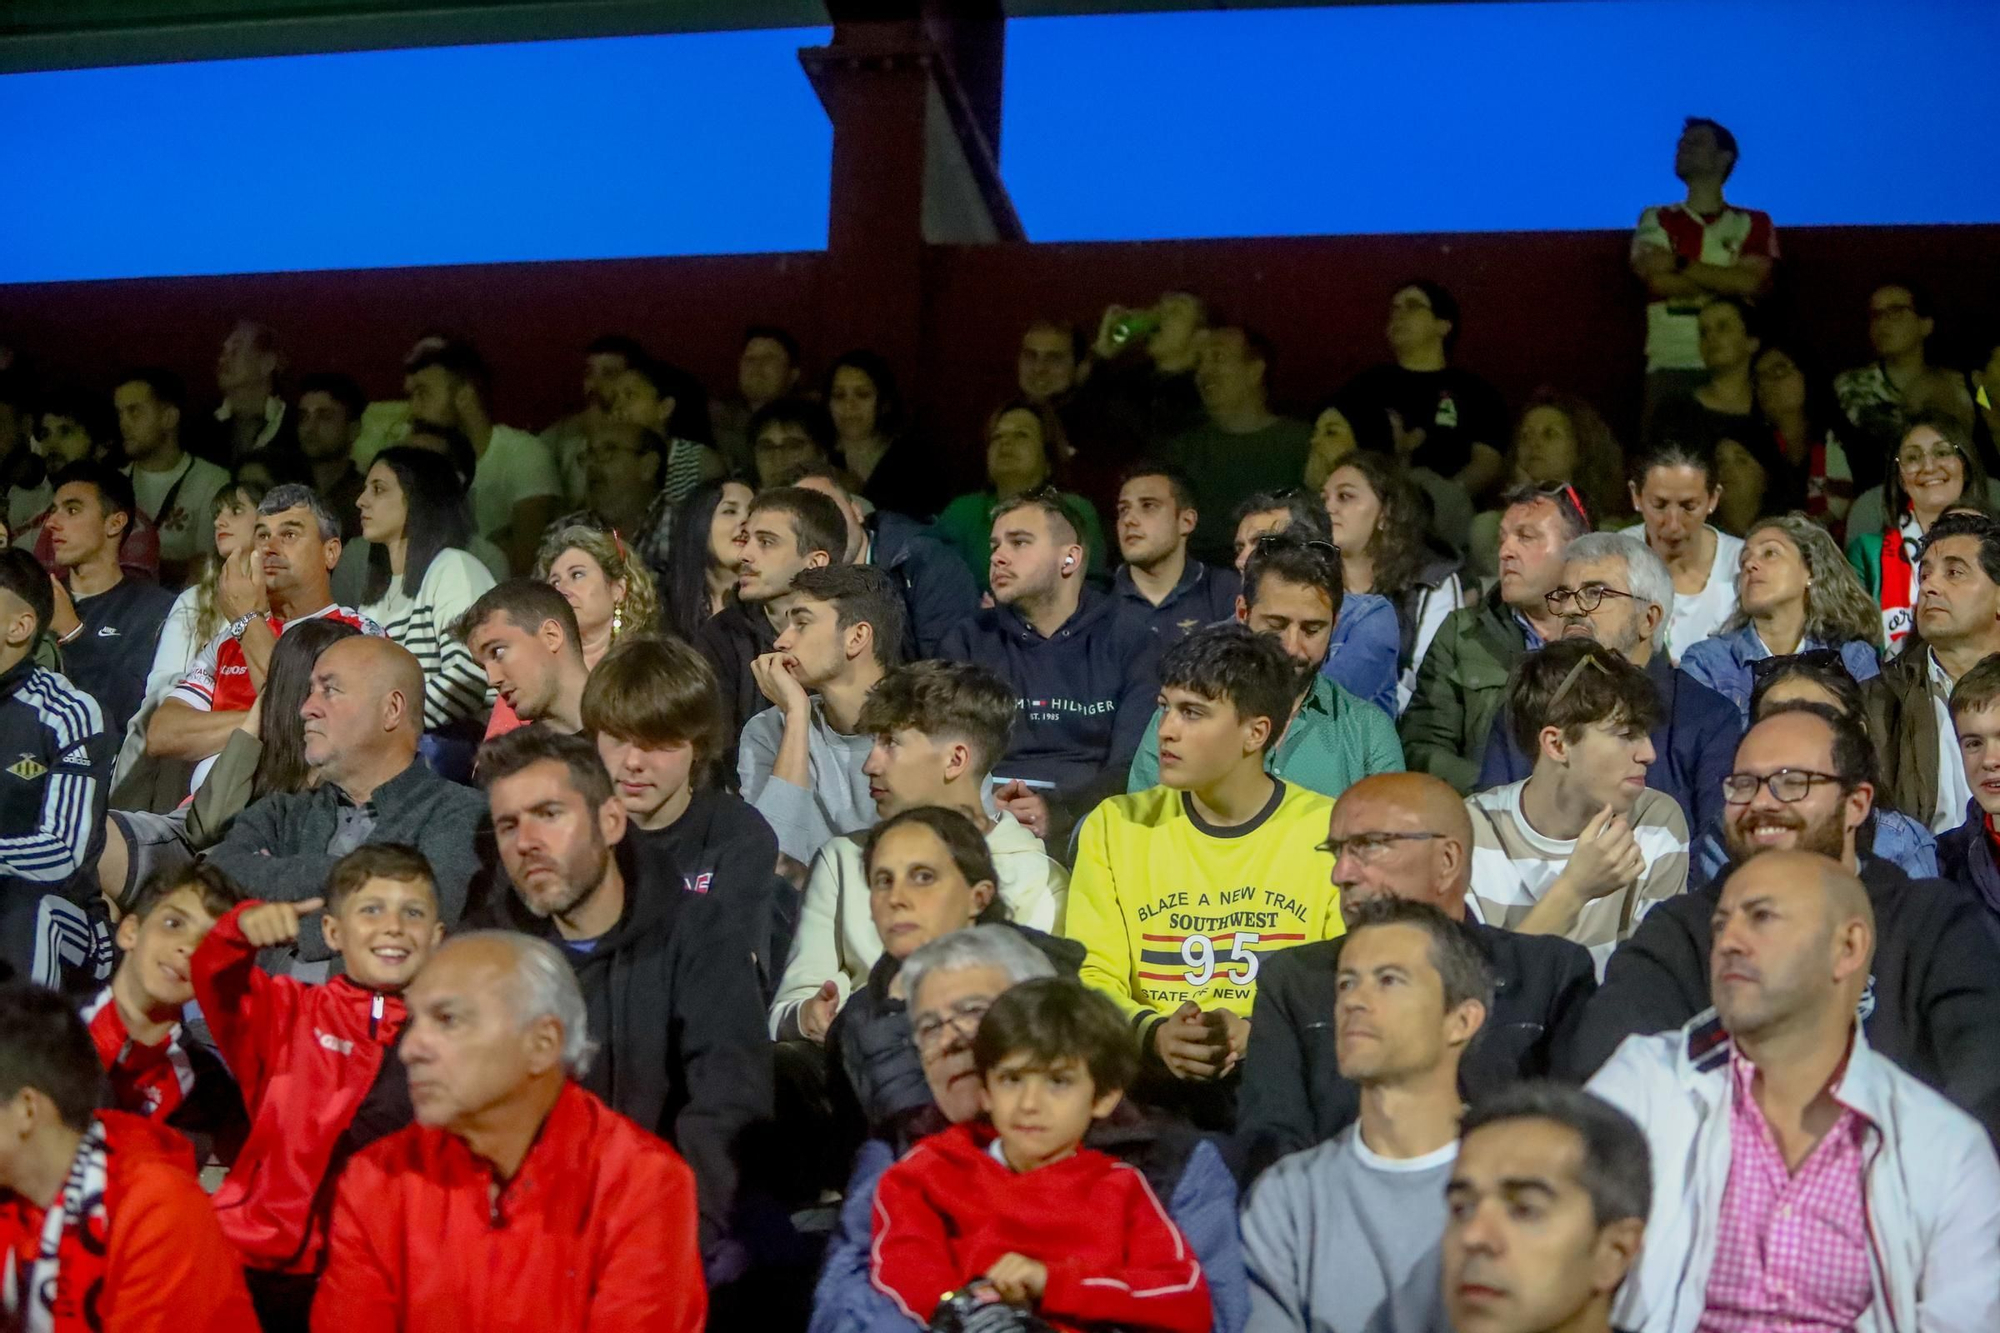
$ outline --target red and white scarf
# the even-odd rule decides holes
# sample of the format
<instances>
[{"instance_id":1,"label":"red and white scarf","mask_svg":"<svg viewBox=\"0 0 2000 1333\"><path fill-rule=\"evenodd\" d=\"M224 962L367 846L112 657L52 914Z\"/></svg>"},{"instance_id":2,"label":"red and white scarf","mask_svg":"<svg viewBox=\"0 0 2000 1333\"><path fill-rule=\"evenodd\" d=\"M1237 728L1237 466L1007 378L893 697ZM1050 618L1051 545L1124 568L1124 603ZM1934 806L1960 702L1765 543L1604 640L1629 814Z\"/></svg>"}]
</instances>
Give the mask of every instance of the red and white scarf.
<instances>
[{"instance_id":1,"label":"red and white scarf","mask_svg":"<svg viewBox=\"0 0 2000 1333\"><path fill-rule=\"evenodd\" d=\"M195 1075L181 1042L182 1027L174 1023L164 1041L149 1046L132 1039L108 986L81 1012L100 1060L108 1074L114 1108L161 1122L174 1113L193 1091Z\"/></svg>"},{"instance_id":2,"label":"red and white scarf","mask_svg":"<svg viewBox=\"0 0 2000 1333\"><path fill-rule=\"evenodd\" d=\"M1880 559L1880 588L1879 603L1887 645L1892 654L1912 629L1916 592L1915 571L1923 533L1912 510L1905 514L1897 528L1883 532Z\"/></svg>"},{"instance_id":3,"label":"red and white scarf","mask_svg":"<svg viewBox=\"0 0 2000 1333\"><path fill-rule=\"evenodd\" d=\"M95 1118L81 1142L59 1197L45 1214L36 1254L23 1277L16 1253L8 1250L4 1278L0 1278L0 1301L10 1324L29 1333L75 1333L102 1328L96 1314L106 1270L110 1226L106 1201L109 1157L103 1122Z\"/></svg>"}]
</instances>

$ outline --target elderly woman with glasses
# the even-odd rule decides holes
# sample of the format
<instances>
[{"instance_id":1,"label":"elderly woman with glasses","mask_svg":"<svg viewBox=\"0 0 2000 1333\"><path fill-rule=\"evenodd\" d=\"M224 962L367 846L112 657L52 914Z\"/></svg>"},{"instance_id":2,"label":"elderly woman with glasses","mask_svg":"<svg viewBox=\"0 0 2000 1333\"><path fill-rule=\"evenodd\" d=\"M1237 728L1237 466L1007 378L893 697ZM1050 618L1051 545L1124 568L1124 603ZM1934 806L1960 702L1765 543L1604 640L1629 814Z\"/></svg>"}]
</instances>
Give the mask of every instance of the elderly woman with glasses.
<instances>
[{"instance_id":1,"label":"elderly woman with glasses","mask_svg":"<svg viewBox=\"0 0 2000 1333\"><path fill-rule=\"evenodd\" d=\"M926 1135L980 1116L982 1084L972 1058L972 1043L982 1018L1000 994L1021 982L1057 974L1058 966L1025 933L1006 925L980 924L934 938L898 962L900 986L893 1004L905 1066L920 1071L907 1109L872 1130L856 1157L814 1296L809 1333L910 1333L912 1319L870 1281L872 1216L876 1185L882 1173ZM1241 1333L1248 1315L1248 1291L1237 1229L1235 1183L1218 1150L1181 1122L1156 1119L1127 1102L1091 1129L1084 1142L1140 1169L1196 1253L1209 1284L1219 1333Z\"/></svg>"},{"instance_id":2,"label":"elderly woman with glasses","mask_svg":"<svg viewBox=\"0 0 2000 1333\"><path fill-rule=\"evenodd\" d=\"M1875 516L1864 495L1850 512L1847 557L1878 604L1884 638L1891 653L1897 651L1911 630L1917 591L1917 555L1925 533L1944 513L1961 507L1990 513L1989 481L1964 425L1946 414L1921 414L1909 425L1883 487L1880 514Z\"/></svg>"},{"instance_id":3,"label":"elderly woman with glasses","mask_svg":"<svg viewBox=\"0 0 2000 1333\"><path fill-rule=\"evenodd\" d=\"M1734 701L1746 724L1749 720L1753 664L1762 659L1827 649L1856 681L1879 675L1880 624L1873 605L1828 532L1799 512L1763 520L1745 536L1737 576L1738 610L1716 635L1687 647L1680 661L1683 671Z\"/></svg>"}]
</instances>

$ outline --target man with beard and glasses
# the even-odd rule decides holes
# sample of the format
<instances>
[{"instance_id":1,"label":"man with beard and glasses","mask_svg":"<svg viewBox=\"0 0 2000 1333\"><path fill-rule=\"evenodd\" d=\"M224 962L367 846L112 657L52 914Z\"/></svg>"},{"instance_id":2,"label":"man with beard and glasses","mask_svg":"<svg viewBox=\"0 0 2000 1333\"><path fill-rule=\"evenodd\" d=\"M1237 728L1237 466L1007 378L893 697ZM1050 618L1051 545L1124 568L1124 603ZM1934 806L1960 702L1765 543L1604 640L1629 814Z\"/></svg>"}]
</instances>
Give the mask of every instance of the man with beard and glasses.
<instances>
[{"instance_id":1,"label":"man with beard and glasses","mask_svg":"<svg viewBox=\"0 0 2000 1333\"><path fill-rule=\"evenodd\" d=\"M1344 600L1339 552L1331 544L1287 532L1258 538L1245 564L1242 591L1236 598L1235 619L1258 633L1273 636L1299 671L1294 702L1278 741L1266 751L1266 771L1287 782L1336 798L1364 776L1404 770L1402 751L1387 715L1358 697L1322 671ZM1160 782L1158 727L1165 709L1156 709L1128 773L1127 792L1142 791Z\"/></svg>"},{"instance_id":2,"label":"man with beard and glasses","mask_svg":"<svg viewBox=\"0 0 2000 1333\"><path fill-rule=\"evenodd\" d=\"M1569 1054L1572 1077L1595 1072L1626 1037L1678 1029L1713 1003L1708 970L1715 918L1727 872L1768 851L1811 851L1834 858L1865 885L1877 926L1873 963L1860 999L1861 1026L1871 1047L1981 1120L1991 1133L2000 1127L2000 1064L1990 1057L2000 1033L2000 974L1991 963L2000 949L2000 935L1975 896L1960 886L1936 879L1915 880L1858 844L1857 833L1871 811L1876 788L1874 748L1857 722L1824 705L1794 702L1773 709L1744 735L1725 785L1724 839L1732 864L1705 886L1659 904L1615 953Z\"/></svg>"},{"instance_id":3,"label":"man with beard and glasses","mask_svg":"<svg viewBox=\"0 0 2000 1333\"><path fill-rule=\"evenodd\" d=\"M671 1142L695 1171L700 1209L702 1254L712 1283L734 1275L741 1265L724 1241L737 1190L737 1143L749 1126L771 1113L772 1072L753 948L734 921L712 896L685 892L682 873L664 853L638 857L627 833L627 815L592 740L526 726L483 745L475 771L488 798L499 855L513 891L493 905L498 924L547 940L560 948L576 973L599 1052L579 1083L615 1110Z\"/></svg>"},{"instance_id":4,"label":"man with beard and glasses","mask_svg":"<svg viewBox=\"0 0 2000 1333\"><path fill-rule=\"evenodd\" d=\"M1589 1089L1633 1117L1645 1131L1657 1176L1644 1249L1613 1310L1622 1321L1651 1333L1780 1333L1987 1330L2000 1326L2000 1161L1978 1123L1873 1049L1866 1033L1875 927L1869 893L1850 870L1825 856L1790 850L1763 855L1734 870L1715 905L1711 959L1715 1007L1671 1033L1628 1039Z\"/></svg>"}]
</instances>

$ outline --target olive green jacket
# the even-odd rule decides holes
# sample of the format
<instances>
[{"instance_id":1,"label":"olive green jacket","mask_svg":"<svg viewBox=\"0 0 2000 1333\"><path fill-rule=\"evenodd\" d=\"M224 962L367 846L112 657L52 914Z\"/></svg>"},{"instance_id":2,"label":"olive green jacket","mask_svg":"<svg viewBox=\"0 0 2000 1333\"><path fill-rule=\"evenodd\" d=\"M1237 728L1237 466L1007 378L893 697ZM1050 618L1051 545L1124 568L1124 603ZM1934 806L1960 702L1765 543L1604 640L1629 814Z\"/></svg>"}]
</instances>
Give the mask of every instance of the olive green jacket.
<instances>
[{"instance_id":1,"label":"olive green jacket","mask_svg":"<svg viewBox=\"0 0 2000 1333\"><path fill-rule=\"evenodd\" d=\"M1452 612L1436 634L1420 666L1413 695L1400 720L1399 730L1408 769L1437 775L1462 793L1470 793L1476 783L1488 735L1504 702L1509 673L1527 652L1527 633L1495 591L1474 606Z\"/></svg>"}]
</instances>

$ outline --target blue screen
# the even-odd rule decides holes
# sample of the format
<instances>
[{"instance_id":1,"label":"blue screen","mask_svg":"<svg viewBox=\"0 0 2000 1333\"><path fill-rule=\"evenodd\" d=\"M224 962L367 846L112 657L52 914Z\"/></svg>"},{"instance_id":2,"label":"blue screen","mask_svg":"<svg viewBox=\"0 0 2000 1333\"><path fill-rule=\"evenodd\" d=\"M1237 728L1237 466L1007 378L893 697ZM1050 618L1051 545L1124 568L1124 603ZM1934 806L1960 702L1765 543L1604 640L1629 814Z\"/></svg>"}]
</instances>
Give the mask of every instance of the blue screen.
<instances>
[{"instance_id":1,"label":"blue screen","mask_svg":"<svg viewBox=\"0 0 2000 1333\"><path fill-rule=\"evenodd\" d=\"M10 183L0 221L0 282L817 249L825 246L832 129L797 60L797 48L826 41L826 30L778 30L299 56L20 74L0 77L0 178Z\"/></svg>"},{"instance_id":2,"label":"blue screen","mask_svg":"<svg viewBox=\"0 0 2000 1333\"><path fill-rule=\"evenodd\" d=\"M1728 194L1785 225L2000 222L2000 165L1992 152L2000 122L2000 4L1993 0L1579 0L1569 3L1454 3L1034 19L1009 24L1003 174L1030 238L1040 241L1631 227L1642 206L1682 197L1671 172L1673 145L1685 115L1713 116L1737 133L1743 153Z\"/></svg>"}]
</instances>

